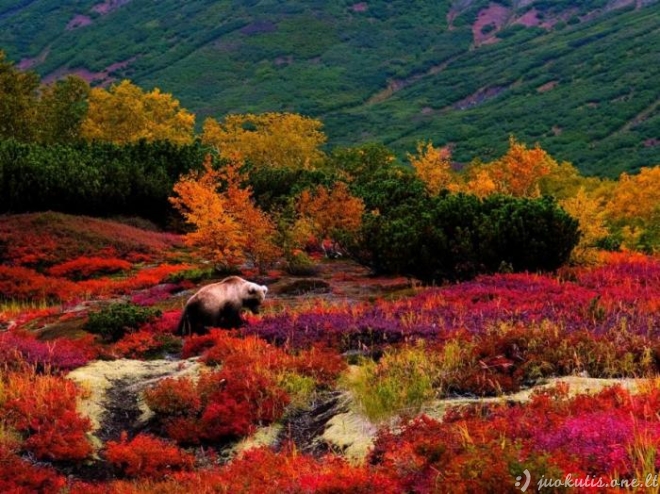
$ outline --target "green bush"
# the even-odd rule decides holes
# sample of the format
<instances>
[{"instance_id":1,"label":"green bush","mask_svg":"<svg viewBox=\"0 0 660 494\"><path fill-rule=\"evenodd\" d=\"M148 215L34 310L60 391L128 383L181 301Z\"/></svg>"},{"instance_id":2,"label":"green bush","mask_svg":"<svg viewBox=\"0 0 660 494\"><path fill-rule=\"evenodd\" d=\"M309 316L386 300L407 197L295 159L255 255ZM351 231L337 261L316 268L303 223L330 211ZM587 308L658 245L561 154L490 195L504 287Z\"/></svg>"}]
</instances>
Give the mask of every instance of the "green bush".
<instances>
[{"instance_id":1,"label":"green bush","mask_svg":"<svg viewBox=\"0 0 660 494\"><path fill-rule=\"evenodd\" d=\"M504 266L511 271L553 271L566 262L579 239L578 224L550 198L530 199L496 196L481 200L475 196L460 194L442 194L436 198L423 195L410 196L396 206L365 214L359 242L351 247L352 254L361 262L370 266L378 273L408 274L430 283L469 279L480 274L497 272Z\"/></svg>"},{"instance_id":2,"label":"green bush","mask_svg":"<svg viewBox=\"0 0 660 494\"><path fill-rule=\"evenodd\" d=\"M189 281L194 283L198 283L202 281L212 279L218 275L217 271L213 267L209 268L195 268L170 274L165 280L166 283L179 283L183 281Z\"/></svg>"},{"instance_id":3,"label":"green bush","mask_svg":"<svg viewBox=\"0 0 660 494\"><path fill-rule=\"evenodd\" d=\"M98 335L106 342L115 342L122 338L127 332L131 332L138 329L142 325L152 321L162 315L159 310L127 303L117 303L108 306L97 312L90 313L87 321L84 326L85 331Z\"/></svg>"},{"instance_id":4,"label":"green bush","mask_svg":"<svg viewBox=\"0 0 660 494\"><path fill-rule=\"evenodd\" d=\"M104 217L121 215L145 217L163 227L174 213L168 200L174 184L181 174L200 167L206 153L200 144L177 146L167 142L141 142L124 146L102 143L59 145L48 145L21 143L10 139L0 141L0 198L0 214L50 210L74 214L85 214Z\"/></svg>"},{"instance_id":5,"label":"green bush","mask_svg":"<svg viewBox=\"0 0 660 494\"><path fill-rule=\"evenodd\" d=\"M303 252L299 252L290 256L285 265L285 272L294 276L313 276L318 274L319 268L309 256Z\"/></svg>"}]
</instances>

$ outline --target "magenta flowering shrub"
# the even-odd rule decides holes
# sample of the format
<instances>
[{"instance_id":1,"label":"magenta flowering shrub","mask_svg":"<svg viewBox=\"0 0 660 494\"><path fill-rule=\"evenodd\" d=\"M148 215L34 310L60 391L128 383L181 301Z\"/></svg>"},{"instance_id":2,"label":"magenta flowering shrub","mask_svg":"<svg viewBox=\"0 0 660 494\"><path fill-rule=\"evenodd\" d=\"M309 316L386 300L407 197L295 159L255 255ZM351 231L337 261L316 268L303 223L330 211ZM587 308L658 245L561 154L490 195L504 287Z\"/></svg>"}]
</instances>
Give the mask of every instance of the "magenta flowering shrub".
<instances>
[{"instance_id":1,"label":"magenta flowering shrub","mask_svg":"<svg viewBox=\"0 0 660 494\"><path fill-rule=\"evenodd\" d=\"M131 303L143 306L150 306L168 299L175 293L182 290L181 284L164 283L163 284L159 284L136 293L131 296Z\"/></svg>"},{"instance_id":2,"label":"magenta flowering shrub","mask_svg":"<svg viewBox=\"0 0 660 494\"><path fill-rule=\"evenodd\" d=\"M631 442L637 429L642 428L652 435L655 440L660 439L660 424L637 420L627 412L620 410L611 409L581 414L577 416L568 418L553 428L537 430L535 435L530 441L531 450L538 453L552 455L562 451L570 451L576 458L580 458L583 464L583 468L588 474L597 475L607 472L628 472L631 468L629 453Z\"/></svg>"},{"instance_id":3,"label":"magenta flowering shrub","mask_svg":"<svg viewBox=\"0 0 660 494\"><path fill-rule=\"evenodd\" d=\"M517 404L476 405L450 410L441 422L425 416L406 420L395 432L384 426L368 459L372 467L387 472L405 487L405 492L515 492L515 479L526 469L531 473L534 486L540 478L563 479L569 474L576 478L602 479L606 483L615 478L631 479L644 474L644 466L639 454L643 444L657 445L660 438L660 421L647 412L657 409L660 395L657 388L640 395L632 395L619 387L612 387L592 396L584 395L569 398L566 385L536 394L529 403ZM657 458L655 465L650 465L651 471L659 467L660 463Z\"/></svg>"},{"instance_id":4,"label":"magenta flowering shrub","mask_svg":"<svg viewBox=\"0 0 660 494\"><path fill-rule=\"evenodd\" d=\"M660 330L660 260L645 258L646 262L622 262L588 270L580 270L572 274L574 281L563 281L547 276L528 274L501 274L481 277L473 281L440 288L426 289L416 296L391 303L380 303L350 309L313 310L300 314L280 314L264 318L245 330L249 333L258 335L271 342L305 348L315 343L328 344L342 351L368 346L392 344L421 339L442 341L460 332L480 334L503 323L527 326L549 321L567 333L586 331L595 336L621 330L634 334L659 336Z\"/></svg>"},{"instance_id":5,"label":"magenta flowering shrub","mask_svg":"<svg viewBox=\"0 0 660 494\"><path fill-rule=\"evenodd\" d=\"M0 364L12 367L32 366L39 370L60 371L68 371L83 366L98 355L93 342L94 338L90 335L77 340L62 338L51 341L38 341L35 336L27 333L8 332L0 333Z\"/></svg>"}]
</instances>

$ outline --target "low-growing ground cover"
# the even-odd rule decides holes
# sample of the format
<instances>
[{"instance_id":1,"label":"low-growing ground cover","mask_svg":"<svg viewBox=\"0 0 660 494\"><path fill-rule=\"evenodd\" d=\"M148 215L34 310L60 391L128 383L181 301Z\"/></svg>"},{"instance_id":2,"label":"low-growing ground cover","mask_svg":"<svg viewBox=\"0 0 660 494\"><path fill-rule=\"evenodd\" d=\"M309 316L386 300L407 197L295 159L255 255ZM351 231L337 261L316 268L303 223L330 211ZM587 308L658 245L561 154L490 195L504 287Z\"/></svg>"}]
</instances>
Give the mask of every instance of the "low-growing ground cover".
<instances>
[{"instance_id":1,"label":"low-growing ground cover","mask_svg":"<svg viewBox=\"0 0 660 494\"><path fill-rule=\"evenodd\" d=\"M0 492L134 493L169 492L511 492L526 469L534 482L568 475L610 482L642 478L660 468L656 453L660 440L659 402L660 259L629 254L609 254L593 268L565 268L553 275L497 274L458 284L423 289L403 279L368 278L368 273L345 261L323 261L312 279L300 285L324 288L304 295L290 290L292 282L275 270L262 279L271 287L262 316L249 315L247 327L234 331L212 330L209 334L182 339L173 335L185 296L176 293L193 288L191 265L174 264L177 241L149 233L164 242L137 260L135 246L105 258L108 240L95 249L57 254L58 259L18 262L19 257L5 257L6 285L23 282L21 268L75 287L73 298L61 298L53 305L38 294L22 302L6 300L0 313L5 321L0 340ZM68 372L95 360L164 358L177 362L197 358L199 372L147 381L142 397L154 415L138 427L128 420L122 429L95 429L77 405L90 391L66 378ZM307 448L293 430L300 413L328 413L323 401L340 393L365 421L379 427L370 453L358 465L343 458L342 450L320 440L325 422L316 423L315 448ZM538 384L548 377L575 375L615 378L643 378L636 394L617 387L592 395L570 395L565 386L539 389L528 402L485 403L448 409L442 421L421 414L427 407L447 397L499 396ZM282 425L271 444L237 454L232 449L237 441L274 424ZM78 287L93 283L98 285L82 305Z\"/></svg>"}]
</instances>

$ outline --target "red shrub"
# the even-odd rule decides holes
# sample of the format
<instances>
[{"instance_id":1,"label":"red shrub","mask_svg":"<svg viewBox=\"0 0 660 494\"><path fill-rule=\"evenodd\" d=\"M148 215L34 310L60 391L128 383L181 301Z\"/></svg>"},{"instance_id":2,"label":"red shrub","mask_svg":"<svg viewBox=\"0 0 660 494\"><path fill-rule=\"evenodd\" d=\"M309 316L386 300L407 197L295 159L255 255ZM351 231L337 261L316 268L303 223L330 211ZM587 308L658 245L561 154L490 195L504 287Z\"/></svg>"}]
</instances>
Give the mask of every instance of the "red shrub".
<instances>
[{"instance_id":1,"label":"red shrub","mask_svg":"<svg viewBox=\"0 0 660 494\"><path fill-rule=\"evenodd\" d=\"M39 459L75 461L86 459L93 451L86 435L90 428L89 420L80 416L76 410L65 410L54 416L33 417L28 427L22 429L30 434L25 443L25 448L32 453Z\"/></svg>"},{"instance_id":2,"label":"red shrub","mask_svg":"<svg viewBox=\"0 0 660 494\"><path fill-rule=\"evenodd\" d=\"M52 212L12 215L0 218L0 243L6 246L3 260L19 265L39 266L57 264L82 256L133 258L149 258L156 255L162 258L164 253L174 247L182 245L180 236L144 230L120 223L83 216L74 216Z\"/></svg>"},{"instance_id":3,"label":"red shrub","mask_svg":"<svg viewBox=\"0 0 660 494\"><path fill-rule=\"evenodd\" d=\"M239 398L234 398L227 394L220 394L216 396L217 401L212 401L205 409L199 421L201 429L201 438L211 442L217 442L225 440L229 438L241 437L249 434L254 428L254 414L251 408L251 404Z\"/></svg>"},{"instance_id":4,"label":"red shrub","mask_svg":"<svg viewBox=\"0 0 660 494\"><path fill-rule=\"evenodd\" d=\"M0 410L6 422L25 437L24 448L38 459L75 461L84 459L91 454L92 448L85 434L91 429L90 420L79 415L76 409L78 390L73 382L58 376L42 375L26 372L18 373L12 372L4 376L4 400L0 406Z\"/></svg>"},{"instance_id":5,"label":"red shrub","mask_svg":"<svg viewBox=\"0 0 660 494\"><path fill-rule=\"evenodd\" d=\"M255 336L237 337L235 333L218 330L214 330L210 334L185 343L189 346L184 348L184 354L189 355L194 351L199 352L201 348L212 345L203 355L202 361L208 364L222 364L229 368L248 367L275 372L279 370L291 370L300 374L313 378L319 385L328 386L334 382L340 373L346 369L346 363L342 357L337 351L324 346L318 345L306 350L301 350L292 355L282 349L270 344Z\"/></svg>"},{"instance_id":6,"label":"red shrub","mask_svg":"<svg viewBox=\"0 0 660 494\"><path fill-rule=\"evenodd\" d=\"M251 368L239 366L235 368L229 365L221 370L202 374L196 383L187 378L173 379L164 379L144 393L147 405L160 415L169 437L182 444L197 444L201 442L218 442L248 434L257 425L266 425L280 418L289 401L288 395L276 385L274 379Z\"/></svg>"},{"instance_id":7,"label":"red shrub","mask_svg":"<svg viewBox=\"0 0 660 494\"><path fill-rule=\"evenodd\" d=\"M222 467L209 468L193 472L177 472L172 474L170 478L159 481L151 480L115 481L103 486L75 483L71 487L71 494L126 494L167 493L266 494L332 494L355 494L376 492L380 494L397 494L404 491L396 481L385 475L363 466L352 466L336 456L318 459L292 451L288 448L277 453L267 448L261 448L249 451Z\"/></svg>"},{"instance_id":8,"label":"red shrub","mask_svg":"<svg viewBox=\"0 0 660 494\"><path fill-rule=\"evenodd\" d=\"M131 263L120 259L114 258L90 257L83 256L76 259L59 264L52 267L47 270L49 275L57 277L65 277L74 280L82 280L101 275L111 274L131 269Z\"/></svg>"},{"instance_id":9,"label":"red shrub","mask_svg":"<svg viewBox=\"0 0 660 494\"><path fill-rule=\"evenodd\" d=\"M114 357L138 359L144 359L157 358L176 345L177 348L181 340L171 335L153 333L142 330L132 333L128 333L117 342L113 344L109 354Z\"/></svg>"},{"instance_id":10,"label":"red shrub","mask_svg":"<svg viewBox=\"0 0 660 494\"><path fill-rule=\"evenodd\" d=\"M182 352L182 358L188 358L200 355L210 348L214 346L217 340L217 336L222 332L219 330L211 330L209 334L203 335L193 335L185 339L184 342Z\"/></svg>"},{"instance_id":11,"label":"red shrub","mask_svg":"<svg viewBox=\"0 0 660 494\"><path fill-rule=\"evenodd\" d=\"M257 365L261 368L272 368L278 364L285 357L285 353L276 347L255 336L239 337L233 332L218 330L212 331L214 344L204 355L201 360L210 365L215 365L224 363L232 357L238 357L238 360L243 361L242 366Z\"/></svg>"},{"instance_id":12,"label":"red shrub","mask_svg":"<svg viewBox=\"0 0 660 494\"><path fill-rule=\"evenodd\" d=\"M185 378L178 379L170 378L166 378L159 381L157 385L145 391L144 396L148 407L156 413L166 416L195 416L201 411L202 405L197 385L192 380Z\"/></svg>"},{"instance_id":13,"label":"red shrub","mask_svg":"<svg viewBox=\"0 0 660 494\"><path fill-rule=\"evenodd\" d=\"M168 437L177 443L183 445L196 445L200 444L205 435L204 427L202 425L198 417L179 417L175 416L164 419L164 424L165 432Z\"/></svg>"},{"instance_id":14,"label":"red shrub","mask_svg":"<svg viewBox=\"0 0 660 494\"><path fill-rule=\"evenodd\" d=\"M185 270L190 269L191 265L181 264L175 265L163 264L161 266L146 268L127 278L121 279L113 279L106 277L86 280L82 281L77 284L79 293L88 296L95 296L115 294L126 294L136 290L148 288L158 284L164 282L170 274Z\"/></svg>"},{"instance_id":15,"label":"red shrub","mask_svg":"<svg viewBox=\"0 0 660 494\"><path fill-rule=\"evenodd\" d=\"M282 414L289 401L288 395L278 387L273 377L267 374L263 374L252 368L247 367L239 368L232 368L228 366L219 372L219 378L226 381L221 394L232 398L250 405L250 417L253 423L268 424L278 419ZM214 401L221 401L223 397L211 395L210 399Z\"/></svg>"},{"instance_id":16,"label":"red shrub","mask_svg":"<svg viewBox=\"0 0 660 494\"><path fill-rule=\"evenodd\" d=\"M68 301L78 295L78 289L74 283L66 280L47 277L38 273L34 270L22 267L13 267L0 265L0 298L24 301L34 300L35 301Z\"/></svg>"},{"instance_id":17,"label":"red shrub","mask_svg":"<svg viewBox=\"0 0 660 494\"><path fill-rule=\"evenodd\" d=\"M200 438L207 441L216 442L245 435L252 431L256 425L266 425L280 418L289 401L288 395L277 387L273 378L259 373L248 367L234 367L228 365L223 370L204 374L199 380L197 388L203 404L203 410L199 418ZM172 431L172 426L168 425L168 430Z\"/></svg>"},{"instance_id":18,"label":"red shrub","mask_svg":"<svg viewBox=\"0 0 660 494\"><path fill-rule=\"evenodd\" d=\"M108 461L129 477L161 477L172 472L179 471L192 470L194 463L194 456L162 440L146 434L140 434L129 441L124 433L119 442L108 441L105 454Z\"/></svg>"},{"instance_id":19,"label":"red shrub","mask_svg":"<svg viewBox=\"0 0 660 494\"><path fill-rule=\"evenodd\" d=\"M312 378L321 386L329 387L335 382L337 378L347 367L346 361L336 350L321 346L316 346L308 350L302 350L296 355L291 356L287 367L298 373Z\"/></svg>"},{"instance_id":20,"label":"red shrub","mask_svg":"<svg viewBox=\"0 0 660 494\"><path fill-rule=\"evenodd\" d=\"M66 485L66 478L51 468L42 466L35 465L12 454L3 453L0 446L0 492L7 494L57 493L62 491Z\"/></svg>"},{"instance_id":21,"label":"red shrub","mask_svg":"<svg viewBox=\"0 0 660 494\"><path fill-rule=\"evenodd\" d=\"M328 457L318 464L313 471L300 474L299 478L295 479L295 483L302 492L312 492L318 494L349 493L353 494L390 493L401 493L402 489L398 481L381 473L367 467L357 467L347 464L343 459L336 457Z\"/></svg>"},{"instance_id":22,"label":"red shrub","mask_svg":"<svg viewBox=\"0 0 660 494\"><path fill-rule=\"evenodd\" d=\"M161 316L158 318L141 326L139 330L162 335L170 335L175 332L181 315L181 311L176 309L163 312Z\"/></svg>"},{"instance_id":23,"label":"red shrub","mask_svg":"<svg viewBox=\"0 0 660 494\"><path fill-rule=\"evenodd\" d=\"M258 448L247 452L213 475L213 484L207 478L205 485L223 486L220 492L229 493L249 493L278 494L282 492L295 493L337 493L355 494L377 492L383 494L392 494L404 492L396 480L366 467L349 465L343 459L331 456L318 459L298 453L287 448L277 453L267 448Z\"/></svg>"},{"instance_id":24,"label":"red shrub","mask_svg":"<svg viewBox=\"0 0 660 494\"><path fill-rule=\"evenodd\" d=\"M164 282L170 274L188 270L193 266L186 264L178 264L174 265L168 264L163 264L158 266L144 269L140 271L135 275L125 280L118 281L115 285L115 288L118 293L127 293L134 290L146 288Z\"/></svg>"}]
</instances>

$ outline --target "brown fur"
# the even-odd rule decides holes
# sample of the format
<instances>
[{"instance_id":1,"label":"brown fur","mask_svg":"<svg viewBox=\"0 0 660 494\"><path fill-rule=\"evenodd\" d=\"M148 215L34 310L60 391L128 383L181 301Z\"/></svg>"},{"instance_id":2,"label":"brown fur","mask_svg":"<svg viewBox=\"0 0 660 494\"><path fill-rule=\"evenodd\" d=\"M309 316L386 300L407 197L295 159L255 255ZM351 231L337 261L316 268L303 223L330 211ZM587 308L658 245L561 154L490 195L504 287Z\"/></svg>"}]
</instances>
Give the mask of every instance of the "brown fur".
<instances>
[{"instance_id":1,"label":"brown fur","mask_svg":"<svg viewBox=\"0 0 660 494\"><path fill-rule=\"evenodd\" d=\"M228 329L242 326L244 322L241 316L241 310L247 309L256 314L267 293L267 287L250 282L236 276L231 276L217 283L204 286L188 300L184 308L177 330L176 334L180 335L199 334L205 334L210 326Z\"/></svg>"}]
</instances>

